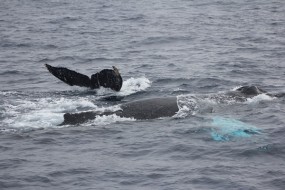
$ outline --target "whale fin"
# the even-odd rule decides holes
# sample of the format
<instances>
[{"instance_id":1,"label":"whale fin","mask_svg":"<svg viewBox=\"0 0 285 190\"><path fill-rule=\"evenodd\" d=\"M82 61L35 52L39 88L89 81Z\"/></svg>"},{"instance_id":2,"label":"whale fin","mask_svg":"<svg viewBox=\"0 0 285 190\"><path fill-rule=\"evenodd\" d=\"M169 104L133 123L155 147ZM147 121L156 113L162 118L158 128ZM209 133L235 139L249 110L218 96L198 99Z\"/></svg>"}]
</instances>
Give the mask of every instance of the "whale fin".
<instances>
[{"instance_id":1,"label":"whale fin","mask_svg":"<svg viewBox=\"0 0 285 190\"><path fill-rule=\"evenodd\" d=\"M97 73L92 75L91 78L91 88L95 88L93 86L93 84L99 84L99 86L102 86L106 88L111 88L111 89L116 91L120 91L120 90L122 86L123 81L118 69L114 66L113 65L113 70L109 69L104 69L101 71Z\"/></svg>"},{"instance_id":2,"label":"whale fin","mask_svg":"<svg viewBox=\"0 0 285 190\"><path fill-rule=\"evenodd\" d=\"M45 65L49 72L62 81L71 86L75 85L78 86L85 87L89 87L91 86L91 82L89 77L85 75L81 74L63 67L52 67L51 65L45 64Z\"/></svg>"}]
</instances>

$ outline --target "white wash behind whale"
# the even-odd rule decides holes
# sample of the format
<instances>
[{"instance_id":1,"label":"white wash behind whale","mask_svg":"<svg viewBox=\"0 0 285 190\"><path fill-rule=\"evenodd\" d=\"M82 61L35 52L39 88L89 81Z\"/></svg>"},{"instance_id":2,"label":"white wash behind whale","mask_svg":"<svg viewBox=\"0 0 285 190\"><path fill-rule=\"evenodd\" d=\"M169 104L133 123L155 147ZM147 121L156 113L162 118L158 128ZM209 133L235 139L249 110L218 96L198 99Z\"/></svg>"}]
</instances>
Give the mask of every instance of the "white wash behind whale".
<instances>
[{"instance_id":1,"label":"white wash behind whale","mask_svg":"<svg viewBox=\"0 0 285 190\"><path fill-rule=\"evenodd\" d=\"M178 95L177 98L177 105L179 109L179 111L173 116L179 118L184 118L190 115L195 115L198 113L210 113L215 111L215 107L221 105L225 106L230 105L241 103L248 104L252 104L257 103L261 101L270 101L276 99L275 97L270 96L266 94L260 94L254 97L236 96L234 94L230 93L220 92L222 93L214 94L201 94L193 95L195 94ZM235 91L230 91L233 92Z\"/></svg>"}]
</instances>

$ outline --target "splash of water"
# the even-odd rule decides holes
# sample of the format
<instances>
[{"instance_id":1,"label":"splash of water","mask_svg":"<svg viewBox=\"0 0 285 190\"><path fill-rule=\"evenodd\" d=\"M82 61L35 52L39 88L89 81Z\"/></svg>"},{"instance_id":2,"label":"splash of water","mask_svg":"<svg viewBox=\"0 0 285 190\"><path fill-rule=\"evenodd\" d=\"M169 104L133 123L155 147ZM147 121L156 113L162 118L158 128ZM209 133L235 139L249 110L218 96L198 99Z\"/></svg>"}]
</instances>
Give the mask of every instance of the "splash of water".
<instances>
[{"instance_id":1,"label":"splash of water","mask_svg":"<svg viewBox=\"0 0 285 190\"><path fill-rule=\"evenodd\" d=\"M145 77L137 78L133 78L133 77L128 79L124 82L120 92L118 92L118 95L122 95L124 96L132 94L137 92L142 91L146 89L151 86L151 81Z\"/></svg>"}]
</instances>

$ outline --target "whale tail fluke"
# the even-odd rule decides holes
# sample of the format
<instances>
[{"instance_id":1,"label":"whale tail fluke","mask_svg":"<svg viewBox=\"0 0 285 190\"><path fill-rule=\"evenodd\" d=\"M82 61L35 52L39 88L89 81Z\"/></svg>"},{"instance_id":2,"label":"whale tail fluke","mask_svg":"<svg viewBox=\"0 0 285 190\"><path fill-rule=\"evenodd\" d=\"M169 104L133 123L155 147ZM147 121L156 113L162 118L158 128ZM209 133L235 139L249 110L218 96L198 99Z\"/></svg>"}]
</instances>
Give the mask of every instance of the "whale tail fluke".
<instances>
[{"instance_id":1,"label":"whale tail fluke","mask_svg":"<svg viewBox=\"0 0 285 190\"><path fill-rule=\"evenodd\" d=\"M109 69L104 69L101 71L97 73L92 75L91 78L91 85L98 83L99 86L102 86L106 88L111 88L111 89L116 91L120 91L120 90L122 86L123 81L121 76L117 68L113 66L113 70ZM90 87L93 88L93 86Z\"/></svg>"},{"instance_id":2,"label":"whale tail fluke","mask_svg":"<svg viewBox=\"0 0 285 190\"><path fill-rule=\"evenodd\" d=\"M50 65L46 64L45 65L49 72L59 79L67 84L72 86L74 85L82 87L88 87L92 89L95 89L100 87L101 86L107 88L111 88L111 89L116 91L120 91L123 81L121 76L117 68L113 66L113 70L111 69L104 69L101 71L91 76L91 79L87 76L83 74L68 69L63 67L54 67Z\"/></svg>"},{"instance_id":3,"label":"whale tail fluke","mask_svg":"<svg viewBox=\"0 0 285 190\"><path fill-rule=\"evenodd\" d=\"M51 65L45 64L45 65L49 72L62 81L71 86L75 85L77 86L86 87L90 87L91 85L91 81L89 77L85 75L79 73L68 69L63 67L52 67Z\"/></svg>"}]
</instances>

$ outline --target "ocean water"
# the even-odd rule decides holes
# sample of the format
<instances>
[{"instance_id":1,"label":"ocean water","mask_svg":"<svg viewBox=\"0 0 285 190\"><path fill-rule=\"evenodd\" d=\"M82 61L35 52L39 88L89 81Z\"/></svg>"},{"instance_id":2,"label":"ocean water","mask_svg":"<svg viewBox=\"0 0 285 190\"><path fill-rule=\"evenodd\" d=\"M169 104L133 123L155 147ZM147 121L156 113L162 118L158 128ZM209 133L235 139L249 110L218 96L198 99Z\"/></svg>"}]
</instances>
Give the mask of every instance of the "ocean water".
<instances>
[{"instance_id":1,"label":"ocean water","mask_svg":"<svg viewBox=\"0 0 285 190\"><path fill-rule=\"evenodd\" d=\"M285 4L283 0L201 0L144 0L138 1L122 0L1 0L0 7L0 189L26 190L37 189L161 189L165 190L196 189L285 189L285 98L271 98L264 94L241 102L234 100L225 100L222 94L243 85L256 85L271 93L285 92ZM95 110L118 109L121 103L147 98L177 96L179 102L183 103L178 113L174 117L140 121L129 118L121 118L115 115L99 117L86 123L75 126L58 126L63 120L63 113ZM47 71L43 64L66 67L90 76L104 68L118 67L124 80L121 92L113 92L107 89L91 90L84 88L69 86L58 80ZM116 101L109 98L115 96L119 97Z\"/></svg>"}]
</instances>

